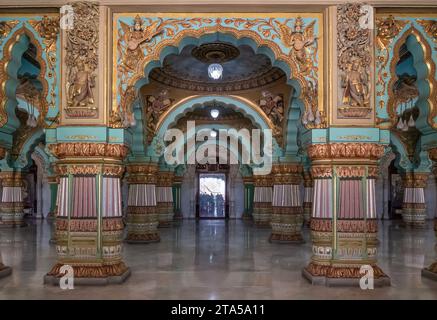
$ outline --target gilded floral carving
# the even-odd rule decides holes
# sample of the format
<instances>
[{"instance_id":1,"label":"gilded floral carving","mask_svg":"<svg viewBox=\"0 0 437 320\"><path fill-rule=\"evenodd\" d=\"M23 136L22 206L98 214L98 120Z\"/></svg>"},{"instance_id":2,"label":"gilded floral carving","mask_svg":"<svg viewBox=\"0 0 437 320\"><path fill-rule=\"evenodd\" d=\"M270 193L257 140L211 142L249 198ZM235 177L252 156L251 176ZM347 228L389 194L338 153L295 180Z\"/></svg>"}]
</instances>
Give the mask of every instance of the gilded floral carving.
<instances>
[{"instance_id":1,"label":"gilded floral carving","mask_svg":"<svg viewBox=\"0 0 437 320\"><path fill-rule=\"evenodd\" d=\"M91 2L75 2L71 4L75 12L74 27L66 31L66 55L65 59L66 69L66 106L65 110L68 117L74 118L89 117L94 118L98 116L97 107L94 91L96 84L98 61L98 48L99 38L98 34L99 16L99 8L97 3Z\"/></svg>"},{"instance_id":2,"label":"gilded floral carving","mask_svg":"<svg viewBox=\"0 0 437 320\"><path fill-rule=\"evenodd\" d=\"M384 146L382 145L371 143L333 143L329 144L314 144L308 147L308 153L309 157L313 160L320 159L344 159L357 158L364 159L377 160L383 156L384 152Z\"/></svg>"},{"instance_id":3,"label":"gilded floral carving","mask_svg":"<svg viewBox=\"0 0 437 320\"><path fill-rule=\"evenodd\" d=\"M370 29L362 27L360 21L366 14L362 9L362 5L358 3L348 3L337 6L337 42L339 78L341 90L341 100L338 109L338 114L339 118L369 118L372 112L371 103L371 67L372 63L371 42L371 38L372 34Z\"/></svg>"},{"instance_id":4,"label":"gilded floral carving","mask_svg":"<svg viewBox=\"0 0 437 320\"><path fill-rule=\"evenodd\" d=\"M151 144L152 140L156 133L156 127L162 114L173 104L174 100L168 96L168 90L163 89L156 95L147 95L145 98L144 114L144 118L145 136L147 140L147 144Z\"/></svg>"},{"instance_id":5,"label":"gilded floral carving","mask_svg":"<svg viewBox=\"0 0 437 320\"><path fill-rule=\"evenodd\" d=\"M12 29L14 29L17 24L18 26L19 21L17 20L10 20L6 21L0 21L0 45L4 44L3 43L3 39L7 37L10 33Z\"/></svg>"}]
</instances>

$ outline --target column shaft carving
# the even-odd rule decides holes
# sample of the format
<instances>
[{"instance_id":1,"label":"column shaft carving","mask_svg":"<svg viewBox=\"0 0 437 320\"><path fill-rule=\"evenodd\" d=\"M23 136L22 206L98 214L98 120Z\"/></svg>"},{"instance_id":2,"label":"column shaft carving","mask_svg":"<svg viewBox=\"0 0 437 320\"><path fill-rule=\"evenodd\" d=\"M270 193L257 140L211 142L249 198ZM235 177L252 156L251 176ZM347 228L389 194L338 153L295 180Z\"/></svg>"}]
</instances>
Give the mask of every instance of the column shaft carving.
<instances>
[{"instance_id":1,"label":"column shaft carving","mask_svg":"<svg viewBox=\"0 0 437 320\"><path fill-rule=\"evenodd\" d=\"M304 189L303 210L303 216L305 225L309 226L310 224L311 215L313 200L313 180L312 180L310 172L304 172L303 176L304 182Z\"/></svg>"},{"instance_id":2,"label":"column shaft carving","mask_svg":"<svg viewBox=\"0 0 437 320\"><path fill-rule=\"evenodd\" d=\"M295 164L275 164L272 168L273 183L272 214L271 222L272 232L269 241L274 242L299 243L303 242L301 231L303 223L303 210L300 192L300 184L302 180L302 166Z\"/></svg>"},{"instance_id":3,"label":"column shaft carving","mask_svg":"<svg viewBox=\"0 0 437 320\"><path fill-rule=\"evenodd\" d=\"M425 227L426 221L426 210L425 195L424 190L426 187L429 173L405 173L402 177L404 188L404 194L402 208L402 216L404 223L408 226L416 228L421 228Z\"/></svg>"},{"instance_id":4,"label":"column shaft carving","mask_svg":"<svg viewBox=\"0 0 437 320\"><path fill-rule=\"evenodd\" d=\"M159 223L158 227L170 227L173 221L174 216L173 203L173 191L172 189L174 174L173 172L167 172L159 171L157 179L156 195L157 201L157 208Z\"/></svg>"},{"instance_id":5,"label":"column shaft carving","mask_svg":"<svg viewBox=\"0 0 437 320\"><path fill-rule=\"evenodd\" d=\"M160 238L158 228L159 220L157 208L156 190L158 167L156 163L129 164L127 167L127 175L126 180L129 185L129 189L127 215L127 242L132 243L140 243L159 242Z\"/></svg>"},{"instance_id":6,"label":"column shaft carving","mask_svg":"<svg viewBox=\"0 0 437 320\"><path fill-rule=\"evenodd\" d=\"M273 182L271 175L254 175L254 194L253 219L256 227L269 227L271 219L272 212Z\"/></svg>"},{"instance_id":7,"label":"column shaft carving","mask_svg":"<svg viewBox=\"0 0 437 320\"><path fill-rule=\"evenodd\" d=\"M24 199L25 177L22 172L12 171L2 171L0 175L2 190L0 209L0 227L21 227L25 226L24 217Z\"/></svg>"}]
</instances>

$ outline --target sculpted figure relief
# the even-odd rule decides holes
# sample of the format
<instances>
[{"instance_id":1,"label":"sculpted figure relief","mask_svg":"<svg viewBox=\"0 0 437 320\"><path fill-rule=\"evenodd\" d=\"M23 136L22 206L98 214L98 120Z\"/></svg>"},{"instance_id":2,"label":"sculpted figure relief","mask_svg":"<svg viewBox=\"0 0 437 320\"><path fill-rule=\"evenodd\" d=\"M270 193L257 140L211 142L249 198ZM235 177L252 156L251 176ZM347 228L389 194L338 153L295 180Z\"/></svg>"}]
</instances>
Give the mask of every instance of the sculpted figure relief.
<instances>
[{"instance_id":1,"label":"sculpted figure relief","mask_svg":"<svg viewBox=\"0 0 437 320\"><path fill-rule=\"evenodd\" d=\"M152 140L155 133L156 127L160 117L168 107L170 107L174 100L168 97L168 90L164 89L156 96L150 95L146 97L145 118L146 122L147 140L150 145Z\"/></svg>"},{"instance_id":2,"label":"sculpted figure relief","mask_svg":"<svg viewBox=\"0 0 437 320\"><path fill-rule=\"evenodd\" d=\"M368 107L369 103L369 95L367 74L361 68L359 59L353 59L348 69L349 69L342 77L342 86L344 89L342 103L346 105L357 107Z\"/></svg>"}]
</instances>

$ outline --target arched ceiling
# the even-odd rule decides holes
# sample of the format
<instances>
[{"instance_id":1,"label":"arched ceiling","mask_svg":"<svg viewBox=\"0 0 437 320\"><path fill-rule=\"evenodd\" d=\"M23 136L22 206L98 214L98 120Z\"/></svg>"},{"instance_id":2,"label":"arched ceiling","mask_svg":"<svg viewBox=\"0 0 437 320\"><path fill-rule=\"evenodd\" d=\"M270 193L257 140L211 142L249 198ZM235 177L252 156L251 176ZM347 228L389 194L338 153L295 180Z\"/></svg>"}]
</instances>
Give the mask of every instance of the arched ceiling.
<instances>
[{"instance_id":1,"label":"arched ceiling","mask_svg":"<svg viewBox=\"0 0 437 320\"><path fill-rule=\"evenodd\" d=\"M177 55L173 54L166 57L161 68L156 68L151 71L150 78L159 83L172 87L194 91L217 92L224 92L246 90L262 87L273 83L281 79L285 79L285 73L278 68L272 66L268 57L261 54L255 54L250 46L244 45L237 47L227 43L222 42L206 43L198 47L193 45L187 46ZM208 66L212 63L220 63L223 67L223 77L219 80L213 80L208 77Z\"/></svg>"}]
</instances>

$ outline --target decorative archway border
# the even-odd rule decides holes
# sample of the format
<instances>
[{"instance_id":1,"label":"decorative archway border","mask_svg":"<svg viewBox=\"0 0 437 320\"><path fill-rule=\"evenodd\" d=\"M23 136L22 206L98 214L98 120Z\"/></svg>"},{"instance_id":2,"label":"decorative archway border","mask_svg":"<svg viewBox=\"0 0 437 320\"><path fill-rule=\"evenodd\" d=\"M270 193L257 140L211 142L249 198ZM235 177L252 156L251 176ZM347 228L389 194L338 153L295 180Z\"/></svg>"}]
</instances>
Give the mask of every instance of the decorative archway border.
<instances>
[{"instance_id":1,"label":"decorative archway border","mask_svg":"<svg viewBox=\"0 0 437 320\"><path fill-rule=\"evenodd\" d=\"M391 75L394 69L393 64L396 64L396 60L397 51L409 35L414 35L422 47L424 55L424 59L428 69L428 75L427 80L430 87L430 93L428 99L430 109L428 113L427 122L431 128L437 129L437 107L436 103L437 91L435 78L436 76L437 52L431 48L435 45L437 40L433 38L427 27L428 24L433 23L437 20L437 14L407 15L385 13L377 16L377 24L378 32L376 40L376 90L375 99L377 122L386 124L387 123L391 124L391 118L394 114L390 110L389 103L393 100L391 87L395 81Z\"/></svg>"},{"instance_id":2,"label":"decorative archway border","mask_svg":"<svg viewBox=\"0 0 437 320\"><path fill-rule=\"evenodd\" d=\"M422 34L414 26L403 33L403 35L395 42L393 49L394 54L390 64L390 74L392 75L388 84L388 98L387 107L390 118L393 122L394 125L396 120L396 115L394 103L395 99L393 90L392 90L394 83L399 79L396 75L396 65L399 59L399 52L400 48L407 40L408 36L414 36L418 44L420 45L424 55L424 59L423 63L426 65L428 73L426 80L429 86L429 93L427 100L429 107L428 118L428 122L431 127L437 128L437 122L435 125L433 119L436 114L437 116L437 110L436 101L437 95L435 75L436 69L435 63L431 60L431 54L432 50ZM420 87L418 91L422 91ZM422 78L417 80L423 80Z\"/></svg>"},{"instance_id":3,"label":"decorative archway border","mask_svg":"<svg viewBox=\"0 0 437 320\"><path fill-rule=\"evenodd\" d=\"M127 52L133 52L128 50L125 35L129 33L135 17L139 13L115 13L113 21L113 79L112 110L111 114L131 113L130 106L135 99L135 87L141 79L147 78L148 66L153 62L162 62L165 49L169 47L178 48L185 46L184 40L191 38L198 39L209 35L220 34L229 35L238 40L250 39L255 42L257 48L261 53L272 52L271 59L274 65L281 67L288 75L289 81L298 83L300 91L299 97L304 103L306 109L317 107L324 115L323 96L323 13L276 13L239 14L237 18L228 13L205 13L201 15L188 13L142 14L142 20L150 38L142 44L140 52L135 52L140 61L135 67L131 67L126 62L129 57ZM296 59L296 53L292 48L290 38L293 32L293 23L301 16L306 26L315 21L315 31L317 39L314 49L310 52L311 56L304 65ZM110 126L117 126L111 122Z\"/></svg>"}]
</instances>

